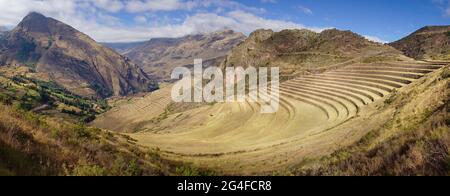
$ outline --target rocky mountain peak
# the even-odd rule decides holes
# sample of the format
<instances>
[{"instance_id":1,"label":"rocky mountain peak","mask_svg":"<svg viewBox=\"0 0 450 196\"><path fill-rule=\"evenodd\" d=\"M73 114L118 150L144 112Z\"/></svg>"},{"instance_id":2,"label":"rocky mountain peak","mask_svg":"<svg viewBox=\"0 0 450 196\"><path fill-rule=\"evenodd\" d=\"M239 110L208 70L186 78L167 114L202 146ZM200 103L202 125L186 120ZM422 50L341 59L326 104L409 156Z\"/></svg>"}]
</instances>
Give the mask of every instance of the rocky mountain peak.
<instances>
[{"instance_id":1,"label":"rocky mountain peak","mask_svg":"<svg viewBox=\"0 0 450 196\"><path fill-rule=\"evenodd\" d=\"M108 48L102 46L89 37L70 26L52 18L50 18L36 12L32 12L21 21L18 26L5 36L0 44L2 51L0 54L0 65L6 65L27 66L38 72L46 74L55 82L72 92L79 95L89 97L93 96L98 97L118 96L153 90L157 84L150 78L137 66L119 54Z\"/></svg>"}]
</instances>

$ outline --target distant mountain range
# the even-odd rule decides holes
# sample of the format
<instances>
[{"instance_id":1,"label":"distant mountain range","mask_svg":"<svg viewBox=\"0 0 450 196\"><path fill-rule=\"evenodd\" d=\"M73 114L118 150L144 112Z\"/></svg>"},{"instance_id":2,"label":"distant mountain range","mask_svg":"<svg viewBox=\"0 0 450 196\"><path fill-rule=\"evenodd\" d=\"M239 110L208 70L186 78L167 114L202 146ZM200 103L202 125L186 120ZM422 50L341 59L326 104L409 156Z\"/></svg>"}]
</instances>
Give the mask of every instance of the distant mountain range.
<instances>
[{"instance_id":1,"label":"distant mountain range","mask_svg":"<svg viewBox=\"0 0 450 196\"><path fill-rule=\"evenodd\" d=\"M112 48L130 58L135 63L141 66L146 73L160 80L165 81L170 80L171 71L176 67L182 66L191 67L195 58L202 58L205 66L218 65L224 60L226 55L237 45L245 40L246 36L241 33L237 33L231 30L225 30L206 34L190 35L179 38L156 38L146 42L126 43L105 43L104 45Z\"/></svg>"},{"instance_id":2,"label":"distant mountain range","mask_svg":"<svg viewBox=\"0 0 450 196\"><path fill-rule=\"evenodd\" d=\"M38 72L45 73L54 81L76 94L89 97L93 96L100 97L127 95L139 92L144 92L154 90L157 86L156 82L147 75L137 66L124 57L112 50L97 43L91 38L68 25L54 19L46 17L38 13L31 13L22 20L18 26L3 36L0 41L0 65L8 65L12 66L17 65L27 66Z\"/></svg>"},{"instance_id":3,"label":"distant mountain range","mask_svg":"<svg viewBox=\"0 0 450 196\"><path fill-rule=\"evenodd\" d=\"M148 41L143 41L141 42L134 42L116 43L100 43L103 45L110 48L115 50L117 52L121 54L126 54L128 53L135 48L136 48L146 43Z\"/></svg>"}]
</instances>

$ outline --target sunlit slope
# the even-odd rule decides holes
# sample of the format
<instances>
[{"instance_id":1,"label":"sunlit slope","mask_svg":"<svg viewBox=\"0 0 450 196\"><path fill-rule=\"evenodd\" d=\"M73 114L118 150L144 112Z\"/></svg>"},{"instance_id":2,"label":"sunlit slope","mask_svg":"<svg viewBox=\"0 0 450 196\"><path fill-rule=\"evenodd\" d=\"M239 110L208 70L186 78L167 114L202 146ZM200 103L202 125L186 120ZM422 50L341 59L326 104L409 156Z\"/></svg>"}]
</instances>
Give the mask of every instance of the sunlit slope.
<instances>
[{"instance_id":1,"label":"sunlit slope","mask_svg":"<svg viewBox=\"0 0 450 196\"><path fill-rule=\"evenodd\" d=\"M440 63L412 62L373 63L369 64L355 64L319 74L302 77L282 83L280 88L281 94L280 110L273 114L260 114L261 104L249 101L242 103L220 103L169 115L165 118L158 121L140 121L140 127L145 127L141 132L129 134L144 146L159 148L168 156L178 160L191 161L203 166L218 168L226 172L239 173L240 168L247 168L246 172L256 172L265 171L294 164L309 156L316 156L356 140L369 131L370 124L365 124L365 119L377 112L377 104L371 104L441 67ZM147 105L132 104L118 109L103 116L103 121L109 123L115 129L136 123L141 119L158 116L154 110L149 110L148 117L145 112L138 114L145 115L140 117L135 111L146 111ZM169 100L161 98L153 103L146 103L156 108L160 105L169 104ZM170 98L170 90L163 89L158 96ZM110 115L116 115L118 119L111 121L106 117ZM133 115L127 115L126 108L132 108ZM117 120L124 123L116 127ZM135 119L126 125L127 119Z\"/></svg>"}]
</instances>

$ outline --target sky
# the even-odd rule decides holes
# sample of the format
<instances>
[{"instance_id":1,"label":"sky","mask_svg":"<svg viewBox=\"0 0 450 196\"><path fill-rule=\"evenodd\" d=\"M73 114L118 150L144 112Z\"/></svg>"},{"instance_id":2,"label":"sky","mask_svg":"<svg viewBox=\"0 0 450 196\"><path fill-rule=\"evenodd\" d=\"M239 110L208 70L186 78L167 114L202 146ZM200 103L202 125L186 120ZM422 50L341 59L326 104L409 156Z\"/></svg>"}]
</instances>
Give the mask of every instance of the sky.
<instances>
[{"instance_id":1,"label":"sky","mask_svg":"<svg viewBox=\"0 0 450 196\"><path fill-rule=\"evenodd\" d=\"M190 34L205 33L226 29L231 29L248 35L254 30L263 28L278 31L285 29L305 28L318 32L330 28L353 31L366 37L371 40L381 42L389 42L397 40L424 26L431 25L450 25L450 0L287 0L62 0L0 0L0 26L5 26L11 28L18 24L29 12L35 11L62 21L87 34L99 42L127 42L147 40L157 37L179 37Z\"/></svg>"}]
</instances>

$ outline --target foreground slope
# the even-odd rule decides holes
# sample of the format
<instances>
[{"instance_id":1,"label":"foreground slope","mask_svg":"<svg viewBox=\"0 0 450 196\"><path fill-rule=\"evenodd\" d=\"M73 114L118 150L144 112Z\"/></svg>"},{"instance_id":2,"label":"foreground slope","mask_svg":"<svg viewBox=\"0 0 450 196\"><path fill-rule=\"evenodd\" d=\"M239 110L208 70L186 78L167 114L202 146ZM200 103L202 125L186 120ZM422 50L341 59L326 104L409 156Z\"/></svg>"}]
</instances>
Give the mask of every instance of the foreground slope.
<instances>
[{"instance_id":1,"label":"foreground slope","mask_svg":"<svg viewBox=\"0 0 450 196\"><path fill-rule=\"evenodd\" d=\"M398 41L388 44L405 53L408 56L417 59L440 60L450 60L450 26L427 26Z\"/></svg>"},{"instance_id":2,"label":"foreground slope","mask_svg":"<svg viewBox=\"0 0 450 196\"><path fill-rule=\"evenodd\" d=\"M153 90L156 86L155 82L148 77L142 70L128 60L112 50L100 45L86 35L67 25L54 19L46 17L38 13L29 13L16 28L6 34L0 41L0 65L12 65L27 66L32 68L39 72L48 74L48 77L69 90L79 95L85 96L106 97L113 95L126 95L139 92Z\"/></svg>"}]
</instances>

